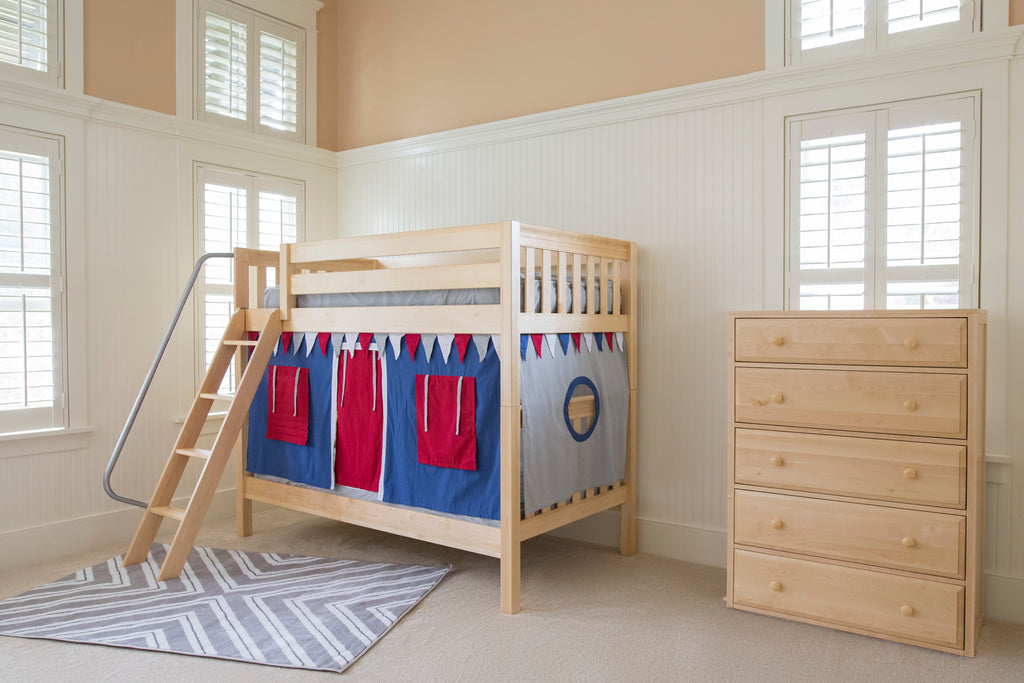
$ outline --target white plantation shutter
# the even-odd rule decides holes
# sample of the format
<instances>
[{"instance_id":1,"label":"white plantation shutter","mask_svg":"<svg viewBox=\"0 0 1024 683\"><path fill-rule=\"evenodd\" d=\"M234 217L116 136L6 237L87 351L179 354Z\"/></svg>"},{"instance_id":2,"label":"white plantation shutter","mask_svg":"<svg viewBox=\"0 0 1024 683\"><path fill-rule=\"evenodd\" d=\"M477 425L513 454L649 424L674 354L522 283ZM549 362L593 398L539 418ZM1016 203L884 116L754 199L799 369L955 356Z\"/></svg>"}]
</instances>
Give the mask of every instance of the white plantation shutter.
<instances>
[{"instance_id":1,"label":"white plantation shutter","mask_svg":"<svg viewBox=\"0 0 1024 683\"><path fill-rule=\"evenodd\" d=\"M204 107L206 112L243 120L247 118L248 80L248 28L244 19L240 20L208 10L205 14L205 71L204 86L205 92Z\"/></svg>"},{"instance_id":2,"label":"white plantation shutter","mask_svg":"<svg viewBox=\"0 0 1024 683\"><path fill-rule=\"evenodd\" d=\"M973 299L974 233L972 229L973 177L971 168L974 120L972 99L960 99L930 106L895 109L888 114L886 222L886 239L884 257L884 278L878 277L879 287L886 287L886 308L954 308L970 306Z\"/></svg>"},{"instance_id":3,"label":"white plantation shutter","mask_svg":"<svg viewBox=\"0 0 1024 683\"><path fill-rule=\"evenodd\" d=\"M961 18L961 0L888 0L887 29L890 34L943 24L959 22ZM964 5L970 5L969 1Z\"/></svg>"},{"instance_id":4,"label":"white plantation shutter","mask_svg":"<svg viewBox=\"0 0 1024 683\"><path fill-rule=\"evenodd\" d=\"M226 0L198 0L202 16L200 31L204 37L201 53L197 55L205 66L197 91L199 117L295 140L303 140L304 67L305 33L301 28L268 17Z\"/></svg>"},{"instance_id":5,"label":"white plantation shutter","mask_svg":"<svg viewBox=\"0 0 1024 683\"><path fill-rule=\"evenodd\" d=\"M802 49L806 50L850 41L863 39L865 34L865 0L801 0L799 10L799 35Z\"/></svg>"},{"instance_id":6,"label":"white plantation shutter","mask_svg":"<svg viewBox=\"0 0 1024 683\"><path fill-rule=\"evenodd\" d=\"M925 308L969 307L976 299L973 275L976 233L973 207L973 97L880 109L860 113L791 121L790 193L789 306L800 309Z\"/></svg>"},{"instance_id":7,"label":"white plantation shutter","mask_svg":"<svg viewBox=\"0 0 1024 683\"><path fill-rule=\"evenodd\" d=\"M795 225L791 259L795 267L795 296L801 309L861 309L871 294L865 274L870 241L867 226L868 213L866 203L867 185L871 170L867 157L871 142L868 118L865 114L794 123L794 137L799 149L793 158L794 170L792 176L797 187L794 200Z\"/></svg>"},{"instance_id":8,"label":"white plantation shutter","mask_svg":"<svg viewBox=\"0 0 1024 683\"><path fill-rule=\"evenodd\" d=\"M0 432L24 431L64 425L63 345L61 279L62 271L60 213L56 165L60 161L57 141L0 130Z\"/></svg>"},{"instance_id":9,"label":"white plantation shutter","mask_svg":"<svg viewBox=\"0 0 1024 683\"><path fill-rule=\"evenodd\" d=\"M301 182L201 166L197 166L197 183L198 243L203 252L231 252L236 246L276 251L282 243L297 241L301 231L304 187ZM200 308L197 315L198 337L203 349L203 360L197 371L201 378L211 361L227 323L234 311L233 284L233 267L231 261L215 259L207 262L201 283ZM233 362L219 390L223 394L234 393L236 381ZM268 285L275 284L269 276Z\"/></svg>"},{"instance_id":10,"label":"white plantation shutter","mask_svg":"<svg viewBox=\"0 0 1024 683\"><path fill-rule=\"evenodd\" d=\"M259 80L260 86L259 124L279 130L293 132L297 130L298 122L299 84L299 45L297 40L291 40L279 34L284 33L281 26L272 31L260 30Z\"/></svg>"}]
</instances>

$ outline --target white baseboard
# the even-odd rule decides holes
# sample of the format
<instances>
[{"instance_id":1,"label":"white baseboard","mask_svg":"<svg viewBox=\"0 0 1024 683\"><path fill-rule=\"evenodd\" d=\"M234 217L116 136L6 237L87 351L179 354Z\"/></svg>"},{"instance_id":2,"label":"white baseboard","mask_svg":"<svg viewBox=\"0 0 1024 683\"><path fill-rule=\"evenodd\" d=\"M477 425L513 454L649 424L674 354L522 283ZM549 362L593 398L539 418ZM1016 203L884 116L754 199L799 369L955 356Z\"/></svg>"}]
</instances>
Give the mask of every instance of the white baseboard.
<instances>
[{"instance_id":1,"label":"white baseboard","mask_svg":"<svg viewBox=\"0 0 1024 683\"><path fill-rule=\"evenodd\" d=\"M642 519L638 519L638 548L640 552L721 568L725 568L727 539L725 532L702 529L679 524ZM985 600L984 617L1024 624L1024 578L986 574L984 592ZM614 511L606 511L553 531L550 535L604 546L619 547L619 514Z\"/></svg>"},{"instance_id":2,"label":"white baseboard","mask_svg":"<svg viewBox=\"0 0 1024 683\"><path fill-rule=\"evenodd\" d=\"M986 573L984 591L984 617L999 620L1009 621L1017 623L1024 623L1024 579Z\"/></svg>"},{"instance_id":3,"label":"white baseboard","mask_svg":"<svg viewBox=\"0 0 1024 683\"><path fill-rule=\"evenodd\" d=\"M693 563L724 568L726 561L726 533L698 528L685 525L640 518L638 522L638 551ZM580 520L570 525L551 531L550 535L604 546L619 547L619 512L609 510Z\"/></svg>"},{"instance_id":4,"label":"white baseboard","mask_svg":"<svg viewBox=\"0 0 1024 683\"><path fill-rule=\"evenodd\" d=\"M141 509L129 507L123 509L91 516L0 534L0 570L21 566L32 565L113 544L121 544L126 551L142 515ZM216 492L206 516L206 520L218 520L232 517L235 512L235 489ZM187 497L173 500L174 505L184 507L187 503Z\"/></svg>"}]
</instances>

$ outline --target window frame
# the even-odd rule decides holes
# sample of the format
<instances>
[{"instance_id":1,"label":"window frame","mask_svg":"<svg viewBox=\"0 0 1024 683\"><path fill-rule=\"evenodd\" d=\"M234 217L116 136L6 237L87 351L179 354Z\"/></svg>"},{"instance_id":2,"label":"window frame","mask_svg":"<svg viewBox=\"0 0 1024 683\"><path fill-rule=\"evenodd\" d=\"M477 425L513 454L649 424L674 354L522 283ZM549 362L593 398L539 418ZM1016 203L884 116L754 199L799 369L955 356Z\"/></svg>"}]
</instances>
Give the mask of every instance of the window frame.
<instances>
[{"instance_id":1,"label":"window frame","mask_svg":"<svg viewBox=\"0 0 1024 683\"><path fill-rule=\"evenodd\" d=\"M804 51L800 50L796 23L799 16L799 0L765 0L765 56L766 70L804 66L845 59L870 56L892 50L912 47L1009 27L1009 0L966 0L971 6L969 27L965 26L964 7L960 22L938 25L889 35L883 13L877 9L883 0L865 0L865 39Z\"/></svg>"},{"instance_id":2,"label":"window frame","mask_svg":"<svg viewBox=\"0 0 1024 683\"><path fill-rule=\"evenodd\" d=\"M66 81L64 71L65 57L66 11L65 7L67 0L44 0L47 6L48 17L47 38L47 71L40 71L8 62L0 62L0 76L9 79L48 85L57 88L63 88Z\"/></svg>"},{"instance_id":3,"label":"window frame","mask_svg":"<svg viewBox=\"0 0 1024 683\"><path fill-rule=\"evenodd\" d=\"M193 198L194 212L194 246L196 257L206 253L205 186L209 182L246 190L246 248L259 249L259 195L264 192L279 194L291 194L290 190L298 190L296 197L296 241L303 241L305 237L305 205L307 190L305 180L261 173L196 161L193 166L194 188ZM233 295L233 284L220 284L208 285L204 273L197 279L194 297L194 335L196 350L194 362L196 387L200 386L207 371L206 354L206 296L213 293ZM225 376L233 382L233 376L229 373Z\"/></svg>"},{"instance_id":4,"label":"window frame","mask_svg":"<svg viewBox=\"0 0 1024 683\"><path fill-rule=\"evenodd\" d=\"M316 14L324 5L318 0L176 0L176 104L178 112L188 112L193 120L231 129L241 133L316 146ZM204 94L205 78L205 12L210 3L228 3L274 25L299 32L302 38L298 56L298 76L301 83L297 100L297 128L295 132L281 131L269 126L259 124L259 103L257 94L255 110L248 103L246 123L239 124L237 119L205 112ZM258 94L259 66L256 59L254 74Z\"/></svg>"},{"instance_id":5,"label":"window frame","mask_svg":"<svg viewBox=\"0 0 1024 683\"><path fill-rule=\"evenodd\" d=\"M70 391L67 298L65 283L67 279L66 251L66 219L64 177L65 142L63 137L10 126L0 126L0 145L5 151L49 157L50 211L50 231L51 255L49 281L53 343L54 400L50 407L21 408L0 411L0 436L64 429L70 426ZM0 286L4 286L3 280L9 280L16 286L17 274L2 274L0 278ZM42 276L27 276L32 281Z\"/></svg>"},{"instance_id":6,"label":"window frame","mask_svg":"<svg viewBox=\"0 0 1024 683\"><path fill-rule=\"evenodd\" d=\"M836 110L786 116L784 145L786 162L783 267L784 296L782 303L786 310L800 310L800 285L806 282L800 277L798 227L800 216L800 143L809 137L801 134L805 122L817 128L811 138L842 134L846 131L863 131L866 137L865 184L865 257L863 269L864 309L889 310L887 301L887 288L890 269L907 273L911 270L939 269L935 266L889 266L887 262L885 232L887 227L888 175L888 134L890 130L908 127L911 120L922 126L927 121L948 118L938 112L958 112L961 125L961 168L967 170L969 177L961 180L961 233L958 272L960 300L959 308L976 308L980 300L980 218L981 152L980 128L981 116L981 91L970 91ZM811 277L820 282L848 282L836 268ZM923 282L919 277L896 281ZM890 124L893 118L906 123Z\"/></svg>"}]
</instances>

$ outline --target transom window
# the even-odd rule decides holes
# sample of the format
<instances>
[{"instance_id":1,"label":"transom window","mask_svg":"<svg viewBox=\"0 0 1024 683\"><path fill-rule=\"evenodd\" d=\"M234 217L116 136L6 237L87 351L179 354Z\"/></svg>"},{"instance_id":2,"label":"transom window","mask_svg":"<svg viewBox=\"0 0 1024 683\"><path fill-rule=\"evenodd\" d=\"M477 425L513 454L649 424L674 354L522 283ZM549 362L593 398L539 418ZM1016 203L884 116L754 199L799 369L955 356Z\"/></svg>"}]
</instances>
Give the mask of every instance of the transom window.
<instances>
[{"instance_id":1,"label":"transom window","mask_svg":"<svg viewBox=\"0 0 1024 683\"><path fill-rule=\"evenodd\" d=\"M787 63L795 64L827 58L851 56L923 41L932 41L980 30L981 0L790 0L787 4Z\"/></svg>"},{"instance_id":2,"label":"transom window","mask_svg":"<svg viewBox=\"0 0 1024 683\"><path fill-rule=\"evenodd\" d=\"M198 11L197 69L201 70L197 85L198 116L202 119L216 121L247 130L266 133L302 141L304 131L304 68L305 30L225 0L199 0Z\"/></svg>"},{"instance_id":3,"label":"transom window","mask_svg":"<svg viewBox=\"0 0 1024 683\"><path fill-rule=\"evenodd\" d=\"M60 40L59 36L61 4L56 0L0 0L0 68L20 78L26 78L56 86L60 84Z\"/></svg>"}]
</instances>

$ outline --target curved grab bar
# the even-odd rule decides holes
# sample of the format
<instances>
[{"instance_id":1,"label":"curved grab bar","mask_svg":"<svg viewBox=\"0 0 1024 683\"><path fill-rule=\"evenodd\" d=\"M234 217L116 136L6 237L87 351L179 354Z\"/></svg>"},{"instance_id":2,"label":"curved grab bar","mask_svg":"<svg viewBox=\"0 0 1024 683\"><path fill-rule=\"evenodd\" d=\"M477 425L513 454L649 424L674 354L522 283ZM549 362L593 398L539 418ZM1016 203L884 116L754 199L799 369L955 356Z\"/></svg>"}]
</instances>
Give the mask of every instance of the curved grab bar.
<instances>
[{"instance_id":1,"label":"curved grab bar","mask_svg":"<svg viewBox=\"0 0 1024 683\"><path fill-rule=\"evenodd\" d=\"M225 252L213 252L202 255L196 262L187 284L180 298L174 315L165 333L155 357L145 378L112 453L103 476L103 486L106 493L112 499L141 508L148 508L148 503L119 495L111 489L110 478L148 390L151 384L164 353L201 269L207 260L214 258L233 258L233 253Z\"/></svg>"}]
</instances>

